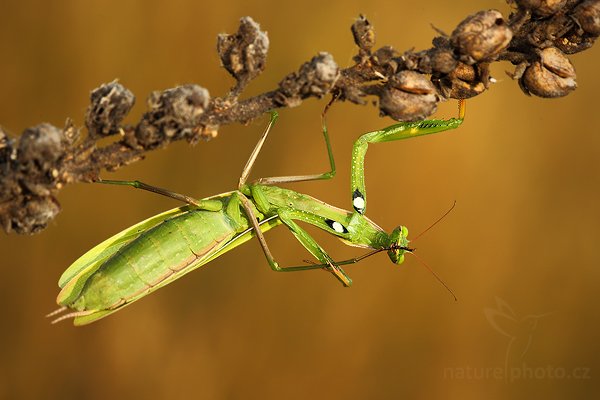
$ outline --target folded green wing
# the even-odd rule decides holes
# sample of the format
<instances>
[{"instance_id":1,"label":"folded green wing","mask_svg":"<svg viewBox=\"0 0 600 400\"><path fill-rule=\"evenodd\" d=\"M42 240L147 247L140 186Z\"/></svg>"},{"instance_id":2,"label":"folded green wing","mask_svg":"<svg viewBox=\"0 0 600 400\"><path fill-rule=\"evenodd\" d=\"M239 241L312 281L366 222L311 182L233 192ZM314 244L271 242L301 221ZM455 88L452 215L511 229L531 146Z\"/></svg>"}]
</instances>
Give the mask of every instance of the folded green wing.
<instances>
[{"instance_id":1,"label":"folded green wing","mask_svg":"<svg viewBox=\"0 0 600 400\"><path fill-rule=\"evenodd\" d=\"M164 221L168 218L175 216L187 211L193 207L190 206L185 206L172 209L144 220L124 230L105 240L88 251L79 258L64 271L59 280L59 287L62 288L77 275L85 270L101 264L105 260L111 256L120 248L136 238L142 233Z\"/></svg>"},{"instance_id":2,"label":"folded green wing","mask_svg":"<svg viewBox=\"0 0 600 400\"><path fill-rule=\"evenodd\" d=\"M82 273L87 272L93 273L104 261L115 253L119 248L135 239L143 232L157 225L167 219L188 211L195 207L190 205L187 205L169 210L142 221L124 230L102 242L87 252L78 259L64 271L59 280L59 287L64 288L76 276ZM203 199L207 200L223 198L229 196L232 192L226 192Z\"/></svg>"},{"instance_id":3,"label":"folded green wing","mask_svg":"<svg viewBox=\"0 0 600 400\"><path fill-rule=\"evenodd\" d=\"M88 277L98 270L103 263L125 245L135 239L141 234L169 218L185 212L193 208L193 206L186 205L186 206L175 208L149 218L122 231L99 244L87 252L74 262L61 276L59 280L59 287L62 289L57 298L57 304L67 304L77 297L83 288Z\"/></svg>"},{"instance_id":4,"label":"folded green wing","mask_svg":"<svg viewBox=\"0 0 600 400\"><path fill-rule=\"evenodd\" d=\"M116 308L107 310L91 310L88 312L83 312L79 315L75 316L74 321L74 325L79 326L89 324L107 316L131 304L139 299L179 278L182 274L173 274L170 279L165 279L162 283L151 288L147 291L142 293ZM224 253L229 251L246 242L254 237L255 233L253 229L249 228L235 236L230 241L220 248L209 257L198 261L189 265L183 274L190 272L199 266L198 264L203 265L215 259ZM281 220L275 216L260 222L260 228L263 233L281 224ZM76 279L85 282L87 279ZM79 289L74 293L79 293Z\"/></svg>"}]
</instances>

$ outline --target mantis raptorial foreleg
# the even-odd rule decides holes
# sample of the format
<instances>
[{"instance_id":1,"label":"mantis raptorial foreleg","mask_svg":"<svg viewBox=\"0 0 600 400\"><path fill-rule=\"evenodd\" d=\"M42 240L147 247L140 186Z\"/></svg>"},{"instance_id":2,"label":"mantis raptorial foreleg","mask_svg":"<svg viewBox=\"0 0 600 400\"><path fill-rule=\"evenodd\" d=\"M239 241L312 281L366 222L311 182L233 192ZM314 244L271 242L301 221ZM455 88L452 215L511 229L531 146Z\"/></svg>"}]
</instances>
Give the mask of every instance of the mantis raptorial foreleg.
<instances>
[{"instance_id":1,"label":"mantis raptorial foreleg","mask_svg":"<svg viewBox=\"0 0 600 400\"><path fill-rule=\"evenodd\" d=\"M278 215L281 220L290 230L302 245L323 264L315 265L294 266L280 267L275 260L267 244L256 217L251 203L242 193L237 192L241 203L254 230L267 260L273 271L282 272L287 272L302 271L318 269L325 269L329 271L346 286L350 286L352 282L345 272L334 263L332 259L307 232L297 225L293 220L301 218L295 211L282 209L278 211Z\"/></svg>"},{"instance_id":2,"label":"mantis raptorial foreleg","mask_svg":"<svg viewBox=\"0 0 600 400\"><path fill-rule=\"evenodd\" d=\"M297 224L293 220L303 220L303 213L292 209L283 209L279 211L279 216L281 220L290 230L301 244L316 258L323 264L317 265L287 267L283 270L287 272L323 268L331 272L343 285L347 287L351 286L352 281L348 275L333 260L309 234Z\"/></svg>"},{"instance_id":3,"label":"mantis raptorial foreleg","mask_svg":"<svg viewBox=\"0 0 600 400\"><path fill-rule=\"evenodd\" d=\"M366 192L364 174L365 155L369 144L400 140L435 133L456 128L461 124L464 118L465 110L465 100L459 100L459 113L458 118L452 118L448 120L427 120L415 122L408 122L396 124L381 130L370 132L363 135L354 143L352 154L351 177L352 204L355 211L363 215L366 210Z\"/></svg>"}]
</instances>

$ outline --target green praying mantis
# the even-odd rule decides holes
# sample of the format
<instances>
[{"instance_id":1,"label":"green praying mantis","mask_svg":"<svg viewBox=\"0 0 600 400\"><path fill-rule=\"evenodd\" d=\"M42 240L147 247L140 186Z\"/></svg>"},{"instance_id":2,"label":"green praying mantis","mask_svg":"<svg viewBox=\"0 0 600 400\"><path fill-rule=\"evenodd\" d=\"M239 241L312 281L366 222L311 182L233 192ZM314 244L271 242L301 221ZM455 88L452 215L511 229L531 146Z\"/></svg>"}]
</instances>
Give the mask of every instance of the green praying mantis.
<instances>
[{"instance_id":1,"label":"green praying mantis","mask_svg":"<svg viewBox=\"0 0 600 400\"><path fill-rule=\"evenodd\" d=\"M150 191L182 201L188 204L156 215L130 227L102 242L77 259L59 278L60 291L56 302L62 307L47 316L56 316L55 322L74 317L74 325L85 325L114 313L248 241L256 235L272 271L287 272L323 269L331 273L347 288L353 283L341 266L355 263L374 254L386 251L393 264L402 264L406 252L410 252L407 227L399 226L389 234L365 216L367 205L364 172L365 155L369 144L400 140L455 129L464 121L465 101L460 99L458 118L397 123L386 128L363 134L353 145L351 171L351 193L352 211L335 207L308 195L276 186L282 183L331 179L337 171L325 121L326 108L323 114L322 131L328 154L330 170L322 174L261 178L251 183L247 183L250 172L277 117L277 113L272 112L269 124L260 138L244 168L236 190L199 200L137 181L99 180L103 183L129 186ZM281 224L285 225L295 237L319 262L304 265L283 267L275 260L264 237L264 233ZM350 246L371 249L368 253L353 259L336 262L297 222L315 226L337 237Z\"/></svg>"}]
</instances>

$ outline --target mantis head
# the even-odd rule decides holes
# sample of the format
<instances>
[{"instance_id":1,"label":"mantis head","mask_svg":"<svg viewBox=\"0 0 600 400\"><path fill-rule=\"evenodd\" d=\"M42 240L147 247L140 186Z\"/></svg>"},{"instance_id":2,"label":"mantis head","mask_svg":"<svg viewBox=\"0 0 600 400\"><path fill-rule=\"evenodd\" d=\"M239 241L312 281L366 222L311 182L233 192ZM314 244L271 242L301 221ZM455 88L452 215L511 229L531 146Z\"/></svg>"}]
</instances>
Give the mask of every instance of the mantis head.
<instances>
[{"instance_id":1,"label":"mantis head","mask_svg":"<svg viewBox=\"0 0 600 400\"><path fill-rule=\"evenodd\" d=\"M390 244L388 248L388 255L392 262L398 265L404 261L404 254L407 252L416 257L424 267L430 271L434 276L450 293L456 302L457 299L453 292L433 270L421 259L414 253L414 248L408 247L409 241L407 237L408 235L408 229L404 226L397 226L389 237L390 241ZM441 218L420 234L415 237L413 241L417 239L443 218L452 208Z\"/></svg>"},{"instance_id":2,"label":"mantis head","mask_svg":"<svg viewBox=\"0 0 600 400\"><path fill-rule=\"evenodd\" d=\"M396 264L401 264L404 260L404 253L408 251L410 253L412 249L408 248L409 241L407 237L408 235L408 229L404 226L398 226L394 230L390 236L390 246L388 250L388 255L391 261Z\"/></svg>"}]
</instances>

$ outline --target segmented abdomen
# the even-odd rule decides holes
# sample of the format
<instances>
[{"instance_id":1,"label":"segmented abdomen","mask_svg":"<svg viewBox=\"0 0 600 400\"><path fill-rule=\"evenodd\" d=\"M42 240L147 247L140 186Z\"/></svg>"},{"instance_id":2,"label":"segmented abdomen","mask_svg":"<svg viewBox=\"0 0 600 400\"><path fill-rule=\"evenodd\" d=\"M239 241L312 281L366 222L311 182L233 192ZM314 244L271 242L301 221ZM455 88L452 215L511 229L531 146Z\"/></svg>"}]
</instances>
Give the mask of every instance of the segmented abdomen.
<instances>
[{"instance_id":1,"label":"segmented abdomen","mask_svg":"<svg viewBox=\"0 0 600 400\"><path fill-rule=\"evenodd\" d=\"M202 265L203 261L234 237L236 233L234 224L224 212L199 211L194 210L164 221L141 235L133 241L124 246L110 258L88 279L80 296L71 307L77 310L106 310L116 307L149 290L181 276L190 269L192 262L196 266Z\"/></svg>"}]
</instances>

